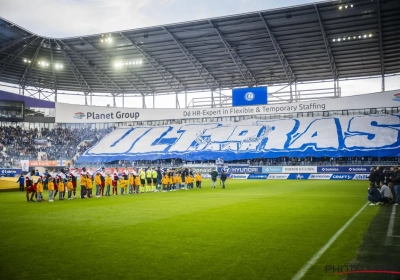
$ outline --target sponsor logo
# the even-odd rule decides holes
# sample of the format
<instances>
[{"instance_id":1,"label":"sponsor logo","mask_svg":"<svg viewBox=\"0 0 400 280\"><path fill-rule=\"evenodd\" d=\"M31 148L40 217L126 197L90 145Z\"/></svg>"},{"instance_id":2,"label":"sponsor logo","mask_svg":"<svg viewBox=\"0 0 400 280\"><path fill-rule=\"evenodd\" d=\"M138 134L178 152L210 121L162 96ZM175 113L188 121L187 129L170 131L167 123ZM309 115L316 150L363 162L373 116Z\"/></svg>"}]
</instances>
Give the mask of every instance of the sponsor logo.
<instances>
[{"instance_id":1,"label":"sponsor logo","mask_svg":"<svg viewBox=\"0 0 400 280\"><path fill-rule=\"evenodd\" d=\"M247 179L249 175L247 174L231 174L229 177L229 178L234 179Z\"/></svg>"},{"instance_id":2,"label":"sponsor logo","mask_svg":"<svg viewBox=\"0 0 400 280\"><path fill-rule=\"evenodd\" d=\"M208 173L206 174L210 173L215 170L214 168L194 167L188 167L190 168L194 171L193 172L201 173L199 174Z\"/></svg>"},{"instance_id":3,"label":"sponsor logo","mask_svg":"<svg viewBox=\"0 0 400 280\"><path fill-rule=\"evenodd\" d=\"M256 95L252 92L247 92L244 96L244 97L246 101L250 101L254 100L255 96Z\"/></svg>"},{"instance_id":4,"label":"sponsor logo","mask_svg":"<svg viewBox=\"0 0 400 280\"><path fill-rule=\"evenodd\" d=\"M0 174L3 175L13 175L21 173L23 171L20 169L0 169Z\"/></svg>"},{"instance_id":5,"label":"sponsor logo","mask_svg":"<svg viewBox=\"0 0 400 280\"><path fill-rule=\"evenodd\" d=\"M349 171L356 172L369 172L369 168L363 167L355 167L351 168L350 166Z\"/></svg>"},{"instance_id":6,"label":"sponsor logo","mask_svg":"<svg viewBox=\"0 0 400 280\"><path fill-rule=\"evenodd\" d=\"M342 180L352 180L354 175L346 174L333 174L331 178L331 179Z\"/></svg>"},{"instance_id":7,"label":"sponsor logo","mask_svg":"<svg viewBox=\"0 0 400 280\"><path fill-rule=\"evenodd\" d=\"M332 174L311 174L309 177L309 179L322 179L329 180L331 178Z\"/></svg>"},{"instance_id":8,"label":"sponsor logo","mask_svg":"<svg viewBox=\"0 0 400 280\"><path fill-rule=\"evenodd\" d=\"M248 179L267 179L268 175L269 174L249 174Z\"/></svg>"},{"instance_id":9,"label":"sponsor logo","mask_svg":"<svg viewBox=\"0 0 400 280\"><path fill-rule=\"evenodd\" d=\"M261 169L260 167L235 167L231 166L233 167L225 167L220 170L224 171L226 173L258 173L262 170Z\"/></svg>"},{"instance_id":10,"label":"sponsor logo","mask_svg":"<svg viewBox=\"0 0 400 280\"><path fill-rule=\"evenodd\" d=\"M267 178L268 179L288 179L289 174L269 174Z\"/></svg>"},{"instance_id":11,"label":"sponsor logo","mask_svg":"<svg viewBox=\"0 0 400 280\"><path fill-rule=\"evenodd\" d=\"M86 115L82 112L76 112L73 117L73 118L78 119L83 119L85 116Z\"/></svg>"},{"instance_id":12,"label":"sponsor logo","mask_svg":"<svg viewBox=\"0 0 400 280\"><path fill-rule=\"evenodd\" d=\"M370 175L367 174L355 174L353 178L353 180L368 180L368 176Z\"/></svg>"},{"instance_id":13,"label":"sponsor logo","mask_svg":"<svg viewBox=\"0 0 400 280\"><path fill-rule=\"evenodd\" d=\"M339 168L322 168L322 171L325 172L339 172Z\"/></svg>"},{"instance_id":14,"label":"sponsor logo","mask_svg":"<svg viewBox=\"0 0 400 280\"><path fill-rule=\"evenodd\" d=\"M302 179L305 177L299 174L297 176L296 174L296 179Z\"/></svg>"},{"instance_id":15,"label":"sponsor logo","mask_svg":"<svg viewBox=\"0 0 400 280\"><path fill-rule=\"evenodd\" d=\"M292 173L315 173L317 169L317 167L313 166L298 166L294 167L283 167L283 172Z\"/></svg>"},{"instance_id":16,"label":"sponsor logo","mask_svg":"<svg viewBox=\"0 0 400 280\"><path fill-rule=\"evenodd\" d=\"M400 99L400 93L396 93L398 94L394 94L394 98L391 100L395 101L398 101L399 103Z\"/></svg>"},{"instance_id":17,"label":"sponsor logo","mask_svg":"<svg viewBox=\"0 0 400 280\"><path fill-rule=\"evenodd\" d=\"M262 167L263 174L264 173L282 173L283 167L279 166L272 166L270 167Z\"/></svg>"}]
</instances>

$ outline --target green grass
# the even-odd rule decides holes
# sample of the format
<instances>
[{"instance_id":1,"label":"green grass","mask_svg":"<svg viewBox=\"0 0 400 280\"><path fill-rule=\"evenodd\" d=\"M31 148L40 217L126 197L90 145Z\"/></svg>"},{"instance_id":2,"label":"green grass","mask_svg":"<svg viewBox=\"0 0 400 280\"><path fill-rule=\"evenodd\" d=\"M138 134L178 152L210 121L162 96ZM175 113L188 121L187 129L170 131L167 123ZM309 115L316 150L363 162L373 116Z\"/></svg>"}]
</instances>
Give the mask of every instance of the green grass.
<instances>
[{"instance_id":1,"label":"green grass","mask_svg":"<svg viewBox=\"0 0 400 280\"><path fill-rule=\"evenodd\" d=\"M24 194L16 192L0 192L0 279L207 279L291 279L304 265L365 203L367 183L363 182L315 181L302 181L234 180L228 182L228 189L209 189L209 181L203 182L203 189L173 192L96 198L37 203L26 203ZM330 274L325 274L325 265L340 265L349 263L355 257L365 231L376 212L378 207L367 207L302 279L340 279Z\"/></svg>"}]
</instances>

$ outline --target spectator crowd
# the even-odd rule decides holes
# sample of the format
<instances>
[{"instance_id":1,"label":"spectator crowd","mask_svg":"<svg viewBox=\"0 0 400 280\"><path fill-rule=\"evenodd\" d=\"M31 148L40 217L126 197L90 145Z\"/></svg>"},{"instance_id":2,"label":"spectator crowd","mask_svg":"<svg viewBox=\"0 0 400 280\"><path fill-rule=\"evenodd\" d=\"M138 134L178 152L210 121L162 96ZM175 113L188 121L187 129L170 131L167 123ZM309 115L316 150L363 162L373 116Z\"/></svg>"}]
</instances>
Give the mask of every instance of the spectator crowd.
<instances>
[{"instance_id":1,"label":"spectator crowd","mask_svg":"<svg viewBox=\"0 0 400 280\"><path fill-rule=\"evenodd\" d=\"M46 128L25 130L17 126L18 127L0 127L0 167L11 167L18 166L20 160L26 159L33 160L70 160L76 158L77 155L82 153L88 149L91 145L109 133L113 129L96 129L84 128L80 129L58 128L50 129ZM45 158L38 156L45 154Z\"/></svg>"}]
</instances>

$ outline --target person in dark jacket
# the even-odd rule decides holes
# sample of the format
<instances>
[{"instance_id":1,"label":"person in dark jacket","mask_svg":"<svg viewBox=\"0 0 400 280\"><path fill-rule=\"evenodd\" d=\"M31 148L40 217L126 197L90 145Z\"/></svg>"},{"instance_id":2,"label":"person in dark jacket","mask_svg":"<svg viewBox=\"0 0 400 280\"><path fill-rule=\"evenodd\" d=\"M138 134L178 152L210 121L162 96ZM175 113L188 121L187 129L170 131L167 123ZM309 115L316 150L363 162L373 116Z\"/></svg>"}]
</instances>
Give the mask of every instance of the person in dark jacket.
<instances>
[{"instance_id":1,"label":"person in dark jacket","mask_svg":"<svg viewBox=\"0 0 400 280\"><path fill-rule=\"evenodd\" d=\"M381 167L377 167L376 170L375 185L379 186L380 182L384 181L385 177L384 173L383 172L383 168Z\"/></svg>"},{"instance_id":2,"label":"person in dark jacket","mask_svg":"<svg viewBox=\"0 0 400 280\"><path fill-rule=\"evenodd\" d=\"M392 179L394 187L395 199L395 204L396 206L400 204L400 170L399 172L398 167L394 167L394 171Z\"/></svg>"},{"instance_id":3,"label":"person in dark jacket","mask_svg":"<svg viewBox=\"0 0 400 280\"><path fill-rule=\"evenodd\" d=\"M19 191L23 192L24 190L25 178L23 174L21 172L19 179L18 177L17 183L19 183Z\"/></svg>"},{"instance_id":4,"label":"person in dark jacket","mask_svg":"<svg viewBox=\"0 0 400 280\"><path fill-rule=\"evenodd\" d=\"M225 182L227 178L227 176L225 172L223 170L220 177L220 179L222 183L222 188L225 188Z\"/></svg>"},{"instance_id":5,"label":"person in dark jacket","mask_svg":"<svg viewBox=\"0 0 400 280\"><path fill-rule=\"evenodd\" d=\"M374 167L371 167L369 176L368 177L368 178L370 182L375 184L375 183L377 179L377 173Z\"/></svg>"},{"instance_id":6,"label":"person in dark jacket","mask_svg":"<svg viewBox=\"0 0 400 280\"><path fill-rule=\"evenodd\" d=\"M214 170L214 172L213 170L210 174L211 176L212 186L210 187L214 188L216 187L216 183L218 175L218 172Z\"/></svg>"},{"instance_id":7,"label":"person in dark jacket","mask_svg":"<svg viewBox=\"0 0 400 280\"><path fill-rule=\"evenodd\" d=\"M369 205L378 205L381 199L381 194L379 188L372 182L371 181L370 186L368 189L368 194L367 199L372 203Z\"/></svg>"}]
</instances>

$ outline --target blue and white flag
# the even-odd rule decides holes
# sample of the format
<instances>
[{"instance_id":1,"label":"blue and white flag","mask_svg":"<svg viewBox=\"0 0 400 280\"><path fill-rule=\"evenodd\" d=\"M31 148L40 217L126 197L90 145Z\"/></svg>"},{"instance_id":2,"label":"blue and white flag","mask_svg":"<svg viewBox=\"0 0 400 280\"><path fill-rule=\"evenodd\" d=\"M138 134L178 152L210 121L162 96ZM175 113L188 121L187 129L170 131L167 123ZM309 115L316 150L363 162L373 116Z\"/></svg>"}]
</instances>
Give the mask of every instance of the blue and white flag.
<instances>
[{"instance_id":1,"label":"blue and white flag","mask_svg":"<svg viewBox=\"0 0 400 280\"><path fill-rule=\"evenodd\" d=\"M268 97L267 92L267 87L255 87L251 88L241 88L233 89L232 92L232 105L235 106L244 106L261 105L265 105L269 102L267 102Z\"/></svg>"}]
</instances>

